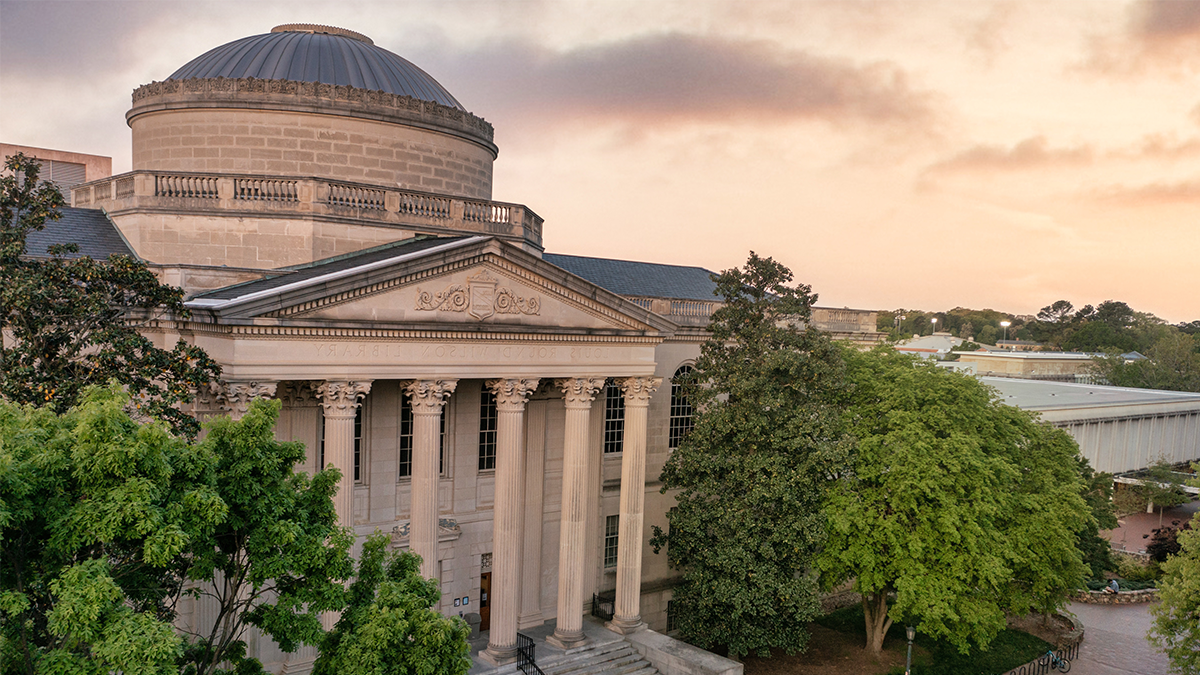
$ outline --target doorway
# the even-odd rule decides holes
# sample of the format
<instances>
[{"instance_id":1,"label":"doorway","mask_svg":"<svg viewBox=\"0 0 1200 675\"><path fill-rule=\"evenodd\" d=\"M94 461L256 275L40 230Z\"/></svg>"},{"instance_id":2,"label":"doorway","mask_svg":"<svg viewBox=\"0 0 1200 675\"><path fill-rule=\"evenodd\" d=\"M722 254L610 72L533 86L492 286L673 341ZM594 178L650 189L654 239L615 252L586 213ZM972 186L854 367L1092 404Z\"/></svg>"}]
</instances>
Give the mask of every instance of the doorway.
<instances>
[{"instance_id":1,"label":"doorway","mask_svg":"<svg viewBox=\"0 0 1200 675\"><path fill-rule=\"evenodd\" d=\"M480 624L479 629L481 632L490 630L490 589L492 572L481 572L480 584L479 603Z\"/></svg>"}]
</instances>

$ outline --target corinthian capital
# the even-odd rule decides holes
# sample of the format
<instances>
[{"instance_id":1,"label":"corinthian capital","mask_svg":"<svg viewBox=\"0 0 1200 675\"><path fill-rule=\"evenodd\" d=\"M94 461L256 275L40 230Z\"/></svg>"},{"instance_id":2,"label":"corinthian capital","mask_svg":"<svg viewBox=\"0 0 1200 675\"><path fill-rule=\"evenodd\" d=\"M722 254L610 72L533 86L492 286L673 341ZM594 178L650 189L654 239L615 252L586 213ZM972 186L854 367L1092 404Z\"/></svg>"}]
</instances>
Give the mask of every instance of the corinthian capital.
<instances>
[{"instance_id":1,"label":"corinthian capital","mask_svg":"<svg viewBox=\"0 0 1200 675\"><path fill-rule=\"evenodd\" d=\"M404 388L405 393L410 397L414 414L439 414L446 400L456 389L457 380L417 380L407 384Z\"/></svg>"},{"instance_id":2,"label":"corinthian capital","mask_svg":"<svg viewBox=\"0 0 1200 675\"><path fill-rule=\"evenodd\" d=\"M306 381L291 381L280 384L277 395L286 407L312 407L320 404L315 390L323 383L319 381L312 382Z\"/></svg>"},{"instance_id":3,"label":"corinthian capital","mask_svg":"<svg viewBox=\"0 0 1200 675\"><path fill-rule=\"evenodd\" d=\"M317 394L320 398L324 413L328 417L353 417L361 401L370 390L371 386L371 381L327 381L317 387Z\"/></svg>"},{"instance_id":4,"label":"corinthian capital","mask_svg":"<svg viewBox=\"0 0 1200 675\"><path fill-rule=\"evenodd\" d=\"M497 397L497 411L502 412L518 412L523 411L528 398L537 388L539 379L500 379L487 381L486 385Z\"/></svg>"},{"instance_id":5,"label":"corinthian capital","mask_svg":"<svg viewBox=\"0 0 1200 675\"><path fill-rule=\"evenodd\" d=\"M651 395L662 383L662 377L637 376L616 381L624 393L626 406L644 407L648 405Z\"/></svg>"},{"instance_id":6,"label":"corinthian capital","mask_svg":"<svg viewBox=\"0 0 1200 675\"><path fill-rule=\"evenodd\" d=\"M558 379L553 383L563 391L566 408L589 408L599 389L604 385L605 378L581 377Z\"/></svg>"},{"instance_id":7,"label":"corinthian capital","mask_svg":"<svg viewBox=\"0 0 1200 675\"><path fill-rule=\"evenodd\" d=\"M260 398L270 398L275 396L278 382L230 382L224 384L221 396L224 402L223 409L239 416L246 412L251 401Z\"/></svg>"}]
</instances>

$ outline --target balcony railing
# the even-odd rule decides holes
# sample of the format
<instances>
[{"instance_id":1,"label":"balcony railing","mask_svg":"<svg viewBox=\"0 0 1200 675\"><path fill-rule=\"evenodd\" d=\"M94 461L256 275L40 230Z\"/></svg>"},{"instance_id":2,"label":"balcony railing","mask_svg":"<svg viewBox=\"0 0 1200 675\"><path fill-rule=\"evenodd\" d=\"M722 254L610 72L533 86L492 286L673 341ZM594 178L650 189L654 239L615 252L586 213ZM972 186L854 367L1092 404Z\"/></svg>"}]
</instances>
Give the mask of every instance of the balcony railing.
<instances>
[{"instance_id":1,"label":"balcony railing","mask_svg":"<svg viewBox=\"0 0 1200 675\"><path fill-rule=\"evenodd\" d=\"M77 186L72 189L72 205L83 208L102 208L111 214L142 210L203 215L210 217L242 217L269 214L274 217L296 216L362 221L366 224L392 225L429 233L472 232L519 240L541 249L543 219L523 205L488 201L316 178L302 178L233 174L204 174L152 171L135 171Z\"/></svg>"}]
</instances>

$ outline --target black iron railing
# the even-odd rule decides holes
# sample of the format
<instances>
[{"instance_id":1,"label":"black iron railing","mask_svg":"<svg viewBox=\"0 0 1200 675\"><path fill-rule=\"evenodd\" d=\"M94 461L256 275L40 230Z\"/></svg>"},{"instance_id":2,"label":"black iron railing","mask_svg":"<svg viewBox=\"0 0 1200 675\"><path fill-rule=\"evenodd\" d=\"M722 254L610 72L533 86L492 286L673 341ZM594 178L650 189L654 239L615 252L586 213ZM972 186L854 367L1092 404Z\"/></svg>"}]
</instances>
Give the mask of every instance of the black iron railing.
<instances>
[{"instance_id":1,"label":"black iron railing","mask_svg":"<svg viewBox=\"0 0 1200 675\"><path fill-rule=\"evenodd\" d=\"M1036 660L1010 671L1004 675L1046 675L1056 670L1051 667L1051 661L1045 654ZM1070 661L1078 657L1080 641L1055 650L1055 654L1058 658Z\"/></svg>"},{"instance_id":2,"label":"black iron railing","mask_svg":"<svg viewBox=\"0 0 1200 675\"><path fill-rule=\"evenodd\" d=\"M606 621L612 620L615 612L615 591L609 591L593 595L591 614L596 617Z\"/></svg>"},{"instance_id":3,"label":"black iron railing","mask_svg":"<svg viewBox=\"0 0 1200 675\"><path fill-rule=\"evenodd\" d=\"M535 661L535 644L532 638L519 633L517 635L517 650L518 654L517 665L518 669L525 675L545 675L543 671L538 667Z\"/></svg>"}]
</instances>

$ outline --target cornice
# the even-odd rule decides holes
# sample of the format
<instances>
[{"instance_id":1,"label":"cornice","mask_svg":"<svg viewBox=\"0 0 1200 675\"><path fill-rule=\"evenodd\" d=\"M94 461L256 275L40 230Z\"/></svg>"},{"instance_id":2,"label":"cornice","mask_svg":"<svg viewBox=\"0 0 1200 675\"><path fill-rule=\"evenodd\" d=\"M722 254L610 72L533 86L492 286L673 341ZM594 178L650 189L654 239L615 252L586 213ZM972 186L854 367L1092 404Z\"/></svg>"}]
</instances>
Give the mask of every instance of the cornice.
<instances>
[{"instance_id":1,"label":"cornice","mask_svg":"<svg viewBox=\"0 0 1200 675\"><path fill-rule=\"evenodd\" d=\"M377 340L425 342L432 341L517 342L636 344L658 344L664 341L663 336L574 334L523 332L502 333L498 332L423 330L371 328L276 326L213 324L187 321L181 321L173 327L176 331L215 336L257 339L314 339Z\"/></svg>"},{"instance_id":2,"label":"cornice","mask_svg":"<svg viewBox=\"0 0 1200 675\"><path fill-rule=\"evenodd\" d=\"M129 125L138 116L154 112L203 108L241 108L325 114L376 120L442 132L471 141L489 150L494 157L498 154L492 124L468 112L434 102L374 90L315 82L250 78L226 78L218 77L154 82L139 87L132 93L132 107L125 116Z\"/></svg>"}]
</instances>

